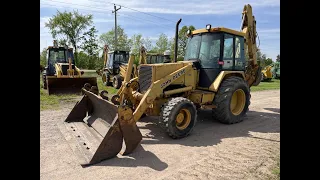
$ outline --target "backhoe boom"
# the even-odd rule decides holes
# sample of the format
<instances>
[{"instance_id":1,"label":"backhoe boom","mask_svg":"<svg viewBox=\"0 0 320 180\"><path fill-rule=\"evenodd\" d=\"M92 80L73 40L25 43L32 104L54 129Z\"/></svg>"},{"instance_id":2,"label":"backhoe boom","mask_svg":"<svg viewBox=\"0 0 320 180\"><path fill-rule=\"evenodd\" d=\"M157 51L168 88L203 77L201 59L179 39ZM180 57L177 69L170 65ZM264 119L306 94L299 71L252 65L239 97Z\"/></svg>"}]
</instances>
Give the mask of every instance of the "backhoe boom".
<instances>
[{"instance_id":1,"label":"backhoe boom","mask_svg":"<svg viewBox=\"0 0 320 180\"><path fill-rule=\"evenodd\" d=\"M256 28L256 21L254 15L253 17L252 9L251 5L247 4L248 5L245 5L242 13L242 17L241 30L245 35L245 44L248 54L249 58L249 62L247 66L246 73L246 81L248 82L249 86L253 86L252 85L256 86L260 83L261 79L261 66L260 68L257 62L257 50L256 39L257 35Z\"/></svg>"}]
</instances>

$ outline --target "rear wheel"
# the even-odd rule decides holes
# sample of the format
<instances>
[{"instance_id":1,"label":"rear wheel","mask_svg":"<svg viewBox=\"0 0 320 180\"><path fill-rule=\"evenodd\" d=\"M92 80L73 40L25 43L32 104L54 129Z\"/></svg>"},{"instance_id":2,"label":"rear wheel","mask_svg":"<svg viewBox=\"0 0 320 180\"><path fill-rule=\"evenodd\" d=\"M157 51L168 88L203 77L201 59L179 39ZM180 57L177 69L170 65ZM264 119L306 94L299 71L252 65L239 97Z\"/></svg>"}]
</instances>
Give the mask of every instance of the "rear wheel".
<instances>
[{"instance_id":1,"label":"rear wheel","mask_svg":"<svg viewBox=\"0 0 320 180\"><path fill-rule=\"evenodd\" d=\"M250 103L250 90L245 80L239 77L231 77L226 79L222 82L216 95L213 102L217 107L216 109L213 109L213 117L222 123L229 124L237 123L243 121L245 115L248 110Z\"/></svg>"},{"instance_id":2,"label":"rear wheel","mask_svg":"<svg viewBox=\"0 0 320 180\"><path fill-rule=\"evenodd\" d=\"M47 85L46 76L45 74L42 74L43 86L44 89L47 89Z\"/></svg>"},{"instance_id":3,"label":"rear wheel","mask_svg":"<svg viewBox=\"0 0 320 180\"><path fill-rule=\"evenodd\" d=\"M105 86L111 86L112 84L110 81L110 75L105 73L105 74L102 75L102 81Z\"/></svg>"},{"instance_id":4,"label":"rear wheel","mask_svg":"<svg viewBox=\"0 0 320 180\"><path fill-rule=\"evenodd\" d=\"M165 103L160 114L160 121L165 124L167 132L170 137L174 139L178 138L182 138L188 136L192 131L196 123L197 117L197 112L196 108L193 103L189 100L185 98L181 97L176 97L178 98L174 98L170 99L167 103Z\"/></svg>"},{"instance_id":5,"label":"rear wheel","mask_svg":"<svg viewBox=\"0 0 320 180\"><path fill-rule=\"evenodd\" d=\"M117 89L119 89L120 88L122 84L122 80L120 76L118 75L116 76L114 76L113 79L113 87Z\"/></svg>"}]
</instances>

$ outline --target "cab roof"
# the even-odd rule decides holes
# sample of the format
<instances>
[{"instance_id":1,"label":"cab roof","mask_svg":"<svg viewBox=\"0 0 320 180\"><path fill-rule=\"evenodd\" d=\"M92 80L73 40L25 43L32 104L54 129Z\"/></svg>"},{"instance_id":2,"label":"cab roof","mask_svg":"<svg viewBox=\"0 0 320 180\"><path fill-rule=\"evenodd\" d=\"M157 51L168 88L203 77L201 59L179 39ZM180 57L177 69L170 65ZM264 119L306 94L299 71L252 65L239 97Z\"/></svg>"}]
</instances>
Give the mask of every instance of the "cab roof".
<instances>
[{"instance_id":1,"label":"cab roof","mask_svg":"<svg viewBox=\"0 0 320 180\"><path fill-rule=\"evenodd\" d=\"M223 32L232 34L240 36L243 36L244 38L245 34L245 33L238 31L223 27L216 27L212 28L208 31L206 28L200 29L195 30L191 32L192 35L201 34L199 33L214 32Z\"/></svg>"},{"instance_id":2,"label":"cab roof","mask_svg":"<svg viewBox=\"0 0 320 180\"><path fill-rule=\"evenodd\" d=\"M56 48L57 49L65 49L65 47L61 46L56 46L58 47L52 46L48 46L47 50L50 49ZM73 49L74 48L69 48L67 49L72 51Z\"/></svg>"},{"instance_id":3,"label":"cab roof","mask_svg":"<svg viewBox=\"0 0 320 180\"><path fill-rule=\"evenodd\" d=\"M108 51L108 54L117 53L125 53L129 54L129 51L115 50L117 51Z\"/></svg>"}]
</instances>

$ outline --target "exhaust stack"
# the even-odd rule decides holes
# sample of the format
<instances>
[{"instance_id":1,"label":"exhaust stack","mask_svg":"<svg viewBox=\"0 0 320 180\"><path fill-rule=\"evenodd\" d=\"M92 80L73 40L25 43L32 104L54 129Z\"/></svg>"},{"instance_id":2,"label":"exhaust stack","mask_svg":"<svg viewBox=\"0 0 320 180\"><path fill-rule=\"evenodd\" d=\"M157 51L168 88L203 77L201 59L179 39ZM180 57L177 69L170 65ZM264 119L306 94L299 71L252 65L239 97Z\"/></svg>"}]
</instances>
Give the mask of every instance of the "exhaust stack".
<instances>
[{"instance_id":1,"label":"exhaust stack","mask_svg":"<svg viewBox=\"0 0 320 180\"><path fill-rule=\"evenodd\" d=\"M179 25L182 20L181 17L176 24L175 40L175 44L174 55L174 62L177 62L177 58L178 44L178 35Z\"/></svg>"}]
</instances>

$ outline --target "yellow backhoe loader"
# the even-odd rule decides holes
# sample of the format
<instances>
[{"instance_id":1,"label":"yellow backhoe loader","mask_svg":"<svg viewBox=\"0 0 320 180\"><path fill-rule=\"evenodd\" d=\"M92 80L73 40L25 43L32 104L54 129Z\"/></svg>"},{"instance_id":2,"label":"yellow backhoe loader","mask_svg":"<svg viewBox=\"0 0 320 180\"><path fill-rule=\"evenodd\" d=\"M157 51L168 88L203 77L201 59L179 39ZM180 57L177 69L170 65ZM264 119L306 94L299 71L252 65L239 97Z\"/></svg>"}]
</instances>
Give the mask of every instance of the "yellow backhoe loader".
<instances>
[{"instance_id":1,"label":"yellow backhoe loader","mask_svg":"<svg viewBox=\"0 0 320 180\"><path fill-rule=\"evenodd\" d=\"M79 69L79 68L75 66L75 62L74 58L73 49L67 47L59 46L55 40L54 42L54 46L49 46L47 50L48 50L48 58L47 65L42 72L42 77L44 89L47 89L49 95L53 94L72 93L81 93L82 88L86 85L86 89L90 89L93 85L94 91L98 91L97 85L97 81L96 77L83 77L84 72ZM41 65L40 68L41 70Z\"/></svg>"},{"instance_id":2,"label":"yellow backhoe loader","mask_svg":"<svg viewBox=\"0 0 320 180\"><path fill-rule=\"evenodd\" d=\"M273 66L271 65L266 66L261 72L262 74L262 80L260 81L271 81L272 79L272 68Z\"/></svg>"},{"instance_id":3,"label":"yellow backhoe loader","mask_svg":"<svg viewBox=\"0 0 320 180\"><path fill-rule=\"evenodd\" d=\"M140 143L142 136L137 124L143 114L157 116L170 137L174 139L185 137L191 133L197 121L197 112L198 108L212 109L214 119L227 124L239 123L243 120L250 104L250 87L258 85L261 80L261 69L257 62L256 50L256 22L250 5L245 5L243 10L241 27L240 31L219 27L213 28L209 23L205 28L187 32L188 42L185 54L184 61L177 62L177 51L178 29L181 19L176 23L174 63L157 64L141 64L136 78L131 78L134 55L130 56L126 73L121 88L111 101L104 98L89 90L84 90L84 96L74 107L64 122L59 124L60 129L76 155L83 166L97 163L101 161L115 157L119 153L123 155L130 154ZM249 52L249 62L246 66L245 49Z\"/></svg>"},{"instance_id":4,"label":"yellow backhoe loader","mask_svg":"<svg viewBox=\"0 0 320 180\"><path fill-rule=\"evenodd\" d=\"M123 81L127 70L129 57L129 52L127 51L109 51L109 47L105 44L103 54L104 52L104 67L102 70L98 70L97 73L102 77L102 81L104 85L109 86L113 85L112 86L118 90L121 86ZM140 51L140 55L139 64L146 64L146 55L145 48L141 46ZM137 77L137 68L135 64L132 67L132 71L131 78Z\"/></svg>"}]
</instances>

